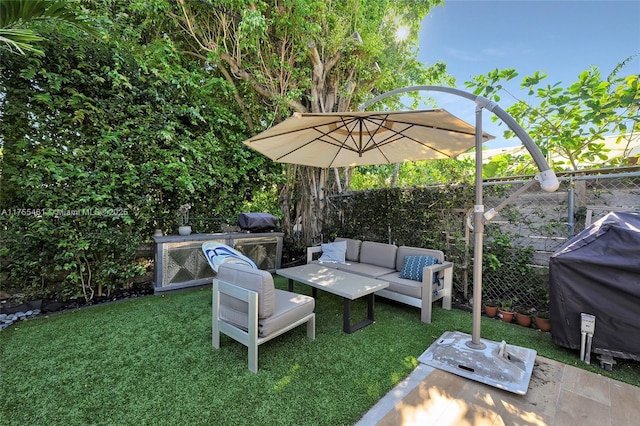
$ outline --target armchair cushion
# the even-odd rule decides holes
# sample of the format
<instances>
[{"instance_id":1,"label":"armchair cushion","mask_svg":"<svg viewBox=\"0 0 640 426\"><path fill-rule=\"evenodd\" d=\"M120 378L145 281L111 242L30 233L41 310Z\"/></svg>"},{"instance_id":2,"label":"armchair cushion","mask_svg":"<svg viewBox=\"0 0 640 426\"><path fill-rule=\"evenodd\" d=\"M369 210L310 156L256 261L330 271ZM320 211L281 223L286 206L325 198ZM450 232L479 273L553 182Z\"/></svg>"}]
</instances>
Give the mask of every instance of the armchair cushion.
<instances>
[{"instance_id":1,"label":"armchair cushion","mask_svg":"<svg viewBox=\"0 0 640 426\"><path fill-rule=\"evenodd\" d=\"M231 263L227 263L219 268L217 277L219 280L234 284L241 287L258 293L258 319L264 319L273 315L275 306L275 289L272 275L267 271L256 269L251 269L244 265ZM246 330L248 326L247 321L247 316L248 308L246 303L223 294L221 297L220 318L241 328Z\"/></svg>"},{"instance_id":2,"label":"armchair cushion","mask_svg":"<svg viewBox=\"0 0 640 426\"><path fill-rule=\"evenodd\" d=\"M220 349L220 333L224 334L248 347L248 366L250 371L254 373L258 372L258 346L302 324L306 324L307 338L315 339L315 316L313 312L315 304L314 298L273 288L271 274L266 271L250 269L246 265L226 264L220 267L218 277L212 280L212 346ZM269 299L268 303L260 299L265 297ZM263 312L259 318L259 310ZM264 314L268 311L269 315Z\"/></svg>"},{"instance_id":3,"label":"armchair cushion","mask_svg":"<svg viewBox=\"0 0 640 426\"><path fill-rule=\"evenodd\" d=\"M275 289L275 310L272 316L258 321L258 333L260 337L268 336L313 313L315 306L315 301L312 297L298 294L282 290Z\"/></svg>"}]
</instances>

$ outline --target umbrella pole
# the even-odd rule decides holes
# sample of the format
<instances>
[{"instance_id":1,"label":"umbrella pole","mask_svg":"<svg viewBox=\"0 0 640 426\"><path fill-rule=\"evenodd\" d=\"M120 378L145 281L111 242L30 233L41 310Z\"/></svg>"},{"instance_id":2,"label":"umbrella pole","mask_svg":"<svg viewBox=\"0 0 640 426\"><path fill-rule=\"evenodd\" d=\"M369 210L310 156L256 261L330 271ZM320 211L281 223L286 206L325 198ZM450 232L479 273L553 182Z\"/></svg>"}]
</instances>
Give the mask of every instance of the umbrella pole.
<instances>
[{"instance_id":1,"label":"umbrella pole","mask_svg":"<svg viewBox=\"0 0 640 426\"><path fill-rule=\"evenodd\" d=\"M475 122L476 131L475 135L476 149L475 163L476 169L475 189L474 224L474 250L473 273L473 299L472 322L472 340L466 344L473 349L482 349L486 346L480 341L481 329L481 315L482 281L483 243L484 223L484 218L482 166L482 107L476 104L475 116L476 124Z\"/></svg>"},{"instance_id":2,"label":"umbrella pole","mask_svg":"<svg viewBox=\"0 0 640 426\"><path fill-rule=\"evenodd\" d=\"M481 338L482 263L483 259L483 240L484 226L486 222L483 201L482 156L482 113L483 105L477 103L475 112L476 124L476 157L475 202L473 216L474 250L473 273L473 294L472 335L458 332L446 332L418 358L419 362L489 385L522 395L526 394L533 369L536 355L535 350L509 345L504 340L499 343Z\"/></svg>"}]
</instances>

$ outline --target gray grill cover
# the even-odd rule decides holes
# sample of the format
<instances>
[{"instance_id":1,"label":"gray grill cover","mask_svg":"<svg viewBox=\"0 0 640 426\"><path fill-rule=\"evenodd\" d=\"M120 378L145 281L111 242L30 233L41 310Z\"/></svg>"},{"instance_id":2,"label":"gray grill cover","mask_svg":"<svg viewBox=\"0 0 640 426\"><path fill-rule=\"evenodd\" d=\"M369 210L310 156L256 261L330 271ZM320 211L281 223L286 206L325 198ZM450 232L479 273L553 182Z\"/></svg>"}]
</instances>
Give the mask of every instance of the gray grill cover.
<instances>
[{"instance_id":1,"label":"gray grill cover","mask_svg":"<svg viewBox=\"0 0 640 426\"><path fill-rule=\"evenodd\" d=\"M615 212L609 214L577 235L550 257L550 300L551 332L554 343L567 348L580 349L581 337L581 312L596 316L595 330L592 343L593 353L608 354L616 357L640 360L640 212Z\"/></svg>"},{"instance_id":2,"label":"gray grill cover","mask_svg":"<svg viewBox=\"0 0 640 426\"><path fill-rule=\"evenodd\" d=\"M267 232L275 229L277 225L277 218L271 214L265 213L241 213L238 217L238 225L241 229L250 231L251 232Z\"/></svg>"}]
</instances>

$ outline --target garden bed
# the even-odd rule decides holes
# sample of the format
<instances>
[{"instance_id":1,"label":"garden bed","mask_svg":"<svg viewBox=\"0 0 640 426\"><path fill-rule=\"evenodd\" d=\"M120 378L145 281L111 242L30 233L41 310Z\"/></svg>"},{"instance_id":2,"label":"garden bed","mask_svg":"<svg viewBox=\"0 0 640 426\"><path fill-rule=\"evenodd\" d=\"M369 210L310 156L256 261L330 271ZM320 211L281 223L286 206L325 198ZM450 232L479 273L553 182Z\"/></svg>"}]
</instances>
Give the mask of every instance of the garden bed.
<instances>
[{"instance_id":1,"label":"garden bed","mask_svg":"<svg viewBox=\"0 0 640 426\"><path fill-rule=\"evenodd\" d=\"M3 292L0 302L0 330L8 327L24 319L28 319L47 314L63 312L101 304L109 303L120 300L125 300L153 294L153 288L150 281L135 283L131 288L118 291L108 296L95 296L88 301L83 298L76 298L63 301L48 299L41 299L25 301L23 294L15 294L11 295Z\"/></svg>"}]
</instances>

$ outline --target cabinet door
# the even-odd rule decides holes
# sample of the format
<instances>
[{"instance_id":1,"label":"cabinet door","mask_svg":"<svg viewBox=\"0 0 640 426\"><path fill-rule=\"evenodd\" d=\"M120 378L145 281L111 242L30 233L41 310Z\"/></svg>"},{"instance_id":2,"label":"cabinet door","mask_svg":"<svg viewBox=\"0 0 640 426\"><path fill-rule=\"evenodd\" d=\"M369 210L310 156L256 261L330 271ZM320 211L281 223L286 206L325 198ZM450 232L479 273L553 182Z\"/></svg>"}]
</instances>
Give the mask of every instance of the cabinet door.
<instances>
[{"instance_id":1,"label":"cabinet door","mask_svg":"<svg viewBox=\"0 0 640 426\"><path fill-rule=\"evenodd\" d=\"M278 236L266 236L264 237L238 238L233 240L233 248L237 250L254 261L260 269L271 271L280 268L280 264L282 253L282 237Z\"/></svg>"},{"instance_id":2,"label":"cabinet door","mask_svg":"<svg viewBox=\"0 0 640 426\"><path fill-rule=\"evenodd\" d=\"M186 241L182 242L175 242L163 243L160 250L162 274L159 282L161 287L169 287L181 284L193 283L194 284L213 278L215 274L201 250L202 245L202 241ZM216 242L224 243L227 241L223 239Z\"/></svg>"}]
</instances>

